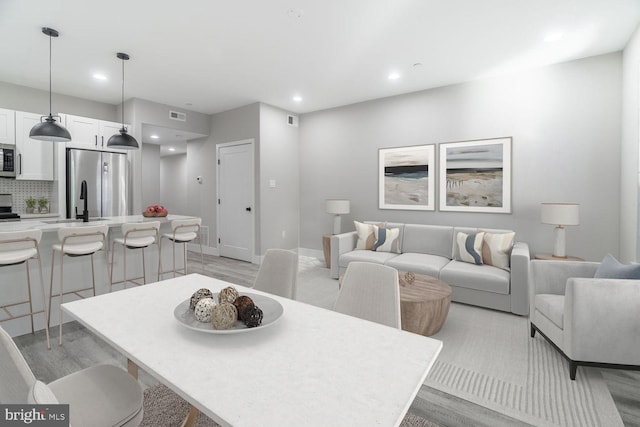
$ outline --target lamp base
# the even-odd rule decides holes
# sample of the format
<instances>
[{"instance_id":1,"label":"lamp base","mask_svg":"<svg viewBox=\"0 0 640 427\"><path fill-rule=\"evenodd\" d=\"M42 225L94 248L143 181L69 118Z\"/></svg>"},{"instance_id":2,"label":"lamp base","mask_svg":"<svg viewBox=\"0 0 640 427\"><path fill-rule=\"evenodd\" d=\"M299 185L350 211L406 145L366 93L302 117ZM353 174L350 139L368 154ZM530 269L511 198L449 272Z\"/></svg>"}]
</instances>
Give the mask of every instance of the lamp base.
<instances>
[{"instance_id":1,"label":"lamp base","mask_svg":"<svg viewBox=\"0 0 640 427\"><path fill-rule=\"evenodd\" d=\"M338 214L337 213L334 217L334 227L333 234L341 234L341 216Z\"/></svg>"},{"instance_id":2,"label":"lamp base","mask_svg":"<svg viewBox=\"0 0 640 427\"><path fill-rule=\"evenodd\" d=\"M555 228L555 243L553 253L553 257L560 258L566 258L565 246L565 228L560 225Z\"/></svg>"}]
</instances>

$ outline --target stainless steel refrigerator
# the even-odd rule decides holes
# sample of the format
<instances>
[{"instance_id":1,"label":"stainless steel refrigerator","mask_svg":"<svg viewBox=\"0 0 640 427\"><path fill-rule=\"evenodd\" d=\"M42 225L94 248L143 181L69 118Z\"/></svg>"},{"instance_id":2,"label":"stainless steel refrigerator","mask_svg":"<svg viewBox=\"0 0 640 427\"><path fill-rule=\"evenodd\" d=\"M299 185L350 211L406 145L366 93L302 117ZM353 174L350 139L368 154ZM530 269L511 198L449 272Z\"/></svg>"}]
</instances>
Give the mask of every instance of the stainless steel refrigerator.
<instances>
[{"instance_id":1,"label":"stainless steel refrigerator","mask_svg":"<svg viewBox=\"0 0 640 427\"><path fill-rule=\"evenodd\" d=\"M76 214L82 214L85 200L80 200L80 194L81 184L84 179L87 183L87 205L90 217L109 217L131 215L132 205L130 199L131 193L128 163L126 154L80 149L66 149L66 196L67 218L76 218Z\"/></svg>"}]
</instances>

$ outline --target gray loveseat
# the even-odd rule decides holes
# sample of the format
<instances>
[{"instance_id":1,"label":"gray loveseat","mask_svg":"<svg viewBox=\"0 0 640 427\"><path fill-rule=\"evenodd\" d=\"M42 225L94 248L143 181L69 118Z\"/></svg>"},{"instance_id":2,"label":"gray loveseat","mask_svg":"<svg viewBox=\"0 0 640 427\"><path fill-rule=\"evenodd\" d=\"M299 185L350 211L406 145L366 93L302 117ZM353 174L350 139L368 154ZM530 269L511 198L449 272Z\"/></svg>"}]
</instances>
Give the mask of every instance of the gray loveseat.
<instances>
[{"instance_id":1,"label":"gray loveseat","mask_svg":"<svg viewBox=\"0 0 640 427\"><path fill-rule=\"evenodd\" d=\"M515 242L510 257L510 271L487 265L477 265L455 260L454 255L457 249L455 244L457 232L472 233L479 231L495 233L504 233L509 231L460 227L391 223L387 223L386 228L400 228L399 243L400 253L384 252L356 249L357 235L356 231L331 236L331 278L338 278L343 274L350 262L355 261L373 262L390 266L402 271L411 271L432 276L444 281L451 286L453 301L510 312L520 315L527 315L529 311L528 290L528 274L530 255L528 245L522 242Z\"/></svg>"}]
</instances>

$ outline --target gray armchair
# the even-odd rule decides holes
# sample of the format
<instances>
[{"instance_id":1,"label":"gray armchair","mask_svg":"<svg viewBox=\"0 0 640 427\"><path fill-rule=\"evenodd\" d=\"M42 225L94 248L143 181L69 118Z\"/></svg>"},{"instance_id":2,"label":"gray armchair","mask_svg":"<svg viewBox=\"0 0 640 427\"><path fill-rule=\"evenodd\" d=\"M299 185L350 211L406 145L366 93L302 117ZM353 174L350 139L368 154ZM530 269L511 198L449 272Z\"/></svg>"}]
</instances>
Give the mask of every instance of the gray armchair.
<instances>
[{"instance_id":1,"label":"gray armchair","mask_svg":"<svg viewBox=\"0 0 640 427\"><path fill-rule=\"evenodd\" d=\"M535 336L536 330L546 339L569 361L571 379L575 380L578 365L598 367L640 370L640 280L593 278L599 263L588 262L555 261L533 260L530 264L530 315L531 337Z\"/></svg>"}]
</instances>

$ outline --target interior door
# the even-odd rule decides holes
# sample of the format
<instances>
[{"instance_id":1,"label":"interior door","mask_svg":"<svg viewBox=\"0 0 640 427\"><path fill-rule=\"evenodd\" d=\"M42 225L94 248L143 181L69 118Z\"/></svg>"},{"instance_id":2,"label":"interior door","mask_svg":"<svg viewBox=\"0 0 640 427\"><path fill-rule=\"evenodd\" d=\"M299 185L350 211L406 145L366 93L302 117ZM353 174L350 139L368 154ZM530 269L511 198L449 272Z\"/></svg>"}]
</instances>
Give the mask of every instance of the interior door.
<instances>
[{"instance_id":1,"label":"interior door","mask_svg":"<svg viewBox=\"0 0 640 427\"><path fill-rule=\"evenodd\" d=\"M218 227L218 241L219 255L227 257L252 262L254 250L254 147L253 140L234 143L220 144L217 149L218 167Z\"/></svg>"}]
</instances>

